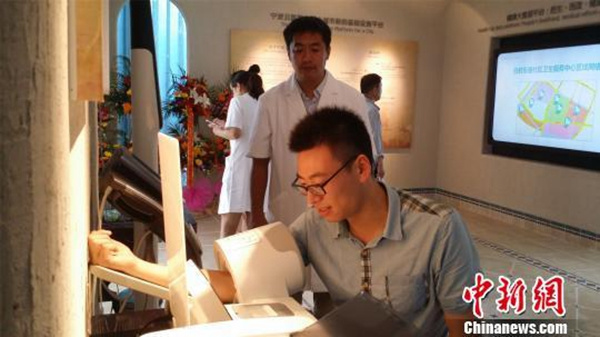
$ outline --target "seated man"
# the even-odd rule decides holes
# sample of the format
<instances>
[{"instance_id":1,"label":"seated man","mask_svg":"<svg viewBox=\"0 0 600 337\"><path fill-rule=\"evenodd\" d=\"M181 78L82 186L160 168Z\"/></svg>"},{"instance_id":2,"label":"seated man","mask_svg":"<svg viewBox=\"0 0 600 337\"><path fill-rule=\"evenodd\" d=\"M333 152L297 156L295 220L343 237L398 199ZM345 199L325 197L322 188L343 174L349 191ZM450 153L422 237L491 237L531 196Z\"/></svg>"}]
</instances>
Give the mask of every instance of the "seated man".
<instances>
[{"instance_id":1,"label":"seated man","mask_svg":"<svg viewBox=\"0 0 600 337\"><path fill-rule=\"evenodd\" d=\"M376 179L372 173L373 158L369 136L361 119L352 113L338 108L320 110L302 119L291 133L289 148L298 155L297 177L293 184L306 198L310 209L298 218L290 227L306 263L311 263L337 304L349 299L361 290L369 292L375 297L388 301L399 316L415 325L419 336L445 336L449 329L451 336L463 336L463 320L470 318L470 306L461 299L464 288L473 284L475 275L479 268L478 254L464 224L456 211L441 204L404 192L399 192Z\"/></svg>"},{"instance_id":2,"label":"seated man","mask_svg":"<svg viewBox=\"0 0 600 337\"><path fill-rule=\"evenodd\" d=\"M365 291L389 303L399 316L415 325L420 336L463 336L463 320L472 318L469 304L462 300L463 288L473 285L475 273L480 270L478 255L465 226L455 210L429 200L396 190L378 181L372 174L373 159L369 135L363 122L358 116L346 110L337 108L326 108L304 117L292 131L289 146L297 154L298 170L293 186L305 196L310 209L298 218L290 227L305 262L312 264L337 304L343 303L361 291ZM165 268L135 258L128 249L110 239L107 232L90 233L90 251L92 262L105 265L164 285L167 279ZM222 300L230 301L235 293L230 275L224 272L207 272L211 283Z\"/></svg>"}]
</instances>

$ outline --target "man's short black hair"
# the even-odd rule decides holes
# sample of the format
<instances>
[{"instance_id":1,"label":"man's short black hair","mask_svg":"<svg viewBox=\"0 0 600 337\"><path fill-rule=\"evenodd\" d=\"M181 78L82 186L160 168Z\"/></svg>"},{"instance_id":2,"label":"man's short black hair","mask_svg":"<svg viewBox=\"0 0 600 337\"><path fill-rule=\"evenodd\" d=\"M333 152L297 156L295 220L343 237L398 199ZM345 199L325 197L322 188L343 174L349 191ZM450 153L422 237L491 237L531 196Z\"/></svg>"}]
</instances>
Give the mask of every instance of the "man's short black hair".
<instances>
[{"instance_id":1,"label":"man's short black hair","mask_svg":"<svg viewBox=\"0 0 600 337\"><path fill-rule=\"evenodd\" d=\"M335 158L341 162L345 162L355 155L364 154L368 159L373 168L373 159L371 143L371 139L364 122L359 116L349 110L339 107L326 107L304 117L292 130L289 143L289 148L292 152L296 153L314 148L320 145L325 145L329 147Z\"/></svg>"},{"instance_id":2,"label":"man's short black hair","mask_svg":"<svg viewBox=\"0 0 600 337\"><path fill-rule=\"evenodd\" d=\"M361 93L365 94L367 93L380 84L381 84L382 77L377 74L373 73L362 76L360 84L361 92Z\"/></svg>"},{"instance_id":3,"label":"man's short black hair","mask_svg":"<svg viewBox=\"0 0 600 337\"><path fill-rule=\"evenodd\" d=\"M305 16L294 19L290 22L284 30L283 33L287 48L288 52L294 36L299 33L311 32L320 34L328 51L330 49L331 37L331 30L329 26L321 19L317 17L311 16Z\"/></svg>"}]
</instances>

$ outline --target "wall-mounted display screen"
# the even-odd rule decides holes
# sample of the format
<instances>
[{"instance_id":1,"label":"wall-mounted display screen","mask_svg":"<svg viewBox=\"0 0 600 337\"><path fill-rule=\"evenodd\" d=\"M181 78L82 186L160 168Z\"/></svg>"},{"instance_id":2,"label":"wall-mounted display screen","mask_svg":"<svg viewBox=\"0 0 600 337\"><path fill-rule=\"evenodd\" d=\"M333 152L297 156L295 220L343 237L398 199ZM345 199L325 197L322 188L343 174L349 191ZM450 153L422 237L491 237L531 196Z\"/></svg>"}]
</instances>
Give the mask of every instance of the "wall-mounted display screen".
<instances>
[{"instance_id":1,"label":"wall-mounted display screen","mask_svg":"<svg viewBox=\"0 0 600 337\"><path fill-rule=\"evenodd\" d=\"M488 141L493 153L592 169L600 169L600 118L598 97L600 82L600 26L593 26L507 37L495 38L492 42L492 56L488 92L488 123L487 127Z\"/></svg>"}]
</instances>

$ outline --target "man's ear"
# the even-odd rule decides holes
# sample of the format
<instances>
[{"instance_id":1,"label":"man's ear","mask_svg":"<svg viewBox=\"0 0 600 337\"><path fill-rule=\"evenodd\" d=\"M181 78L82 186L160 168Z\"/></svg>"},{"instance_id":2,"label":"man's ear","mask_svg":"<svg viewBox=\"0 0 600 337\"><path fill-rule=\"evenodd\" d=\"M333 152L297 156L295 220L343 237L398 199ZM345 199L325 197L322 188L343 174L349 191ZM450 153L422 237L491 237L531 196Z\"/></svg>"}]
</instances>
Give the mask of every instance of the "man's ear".
<instances>
[{"instance_id":1,"label":"man's ear","mask_svg":"<svg viewBox=\"0 0 600 337\"><path fill-rule=\"evenodd\" d=\"M326 60L328 60L330 56L331 52L331 46L327 46L329 47L326 47L326 51L327 55Z\"/></svg>"},{"instance_id":2,"label":"man's ear","mask_svg":"<svg viewBox=\"0 0 600 337\"><path fill-rule=\"evenodd\" d=\"M359 177L360 182L365 182L369 179L371 178L373 170L368 158L363 154L361 154L357 159L357 165Z\"/></svg>"},{"instance_id":3,"label":"man's ear","mask_svg":"<svg viewBox=\"0 0 600 337\"><path fill-rule=\"evenodd\" d=\"M365 96L372 100L373 100L373 98L375 94L375 91L378 89L375 87L365 93Z\"/></svg>"}]
</instances>

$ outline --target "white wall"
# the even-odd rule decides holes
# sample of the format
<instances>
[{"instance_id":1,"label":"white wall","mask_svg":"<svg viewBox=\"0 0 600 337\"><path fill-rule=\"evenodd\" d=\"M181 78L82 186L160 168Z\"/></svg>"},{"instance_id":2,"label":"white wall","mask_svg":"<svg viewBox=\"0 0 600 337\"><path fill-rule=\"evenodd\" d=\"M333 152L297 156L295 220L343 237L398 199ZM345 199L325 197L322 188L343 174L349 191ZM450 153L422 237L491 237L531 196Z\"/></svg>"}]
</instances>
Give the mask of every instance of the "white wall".
<instances>
[{"instance_id":1,"label":"white wall","mask_svg":"<svg viewBox=\"0 0 600 337\"><path fill-rule=\"evenodd\" d=\"M442 92L440 112L440 131L437 181L440 188L596 232L600 231L600 173L490 155L482 154L482 146L484 134L484 113L491 32L477 32L481 28L504 23L508 14L531 9L544 8L549 9L551 5L568 4L567 1L480 1L454 2L449 6L446 15ZM600 15L583 19L564 20L551 24L546 23L497 31L493 34L505 35L581 24L592 21L600 22Z\"/></svg>"},{"instance_id":2,"label":"white wall","mask_svg":"<svg viewBox=\"0 0 600 337\"><path fill-rule=\"evenodd\" d=\"M442 57L442 22L445 1L412 1L378 2L356 1L325 2L305 1L205 1L179 0L175 1L186 17L188 25L189 53L189 70L192 75L205 75L210 82L226 80L229 72L229 29L245 29L283 31L281 21L271 20L270 12L278 12L333 17L377 20L384 22L384 29L375 30L373 38L396 40L418 40L419 46L416 109L412 149L386 155L386 180L397 187L435 186L436 155ZM332 50L332 57L336 57L336 51ZM333 40L338 33L333 31Z\"/></svg>"},{"instance_id":3,"label":"white wall","mask_svg":"<svg viewBox=\"0 0 600 337\"><path fill-rule=\"evenodd\" d=\"M271 19L270 13L274 12L346 18L375 20L384 22L384 28L375 30L373 38L396 40L417 40L419 44L417 90L415 120L412 148L386 155L387 182L399 187L430 187L436 184L436 162L438 138L438 112L440 101L443 37L442 31L443 17L446 1L438 0L416 1L340 1L336 2L296 1L222 1L174 0L186 19L188 30L189 73L193 76L205 76L210 83L221 83L227 81L229 75L230 29L268 30L282 32L284 27L281 21ZM116 27L116 16L122 0L111 0L111 28ZM334 49L331 57L337 57ZM339 33L334 31L333 38Z\"/></svg>"}]
</instances>

